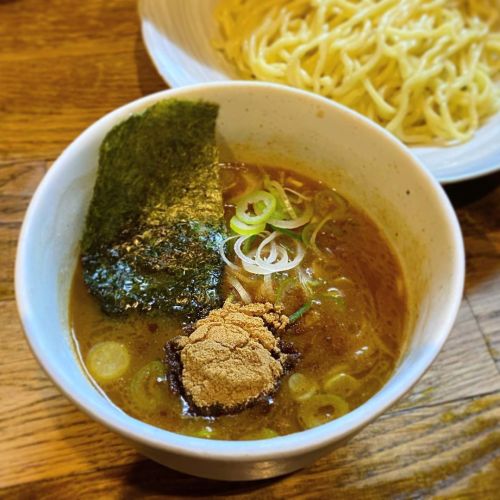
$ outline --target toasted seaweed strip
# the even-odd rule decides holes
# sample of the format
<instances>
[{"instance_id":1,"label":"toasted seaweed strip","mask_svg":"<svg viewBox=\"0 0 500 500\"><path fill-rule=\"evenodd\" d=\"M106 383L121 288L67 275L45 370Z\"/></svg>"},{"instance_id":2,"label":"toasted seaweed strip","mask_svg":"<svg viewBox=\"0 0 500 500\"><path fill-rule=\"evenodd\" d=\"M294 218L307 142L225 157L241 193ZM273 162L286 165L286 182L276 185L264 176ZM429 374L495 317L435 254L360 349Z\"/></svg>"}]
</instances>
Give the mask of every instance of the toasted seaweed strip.
<instances>
[{"instance_id":1,"label":"toasted seaweed strip","mask_svg":"<svg viewBox=\"0 0 500 500\"><path fill-rule=\"evenodd\" d=\"M144 312L179 313L191 320L202 316L221 305L220 287L223 268L217 246L225 235L222 195L219 178L218 153L215 142L215 126L218 110L215 104L199 101L165 100L115 126L106 136L101 146L97 178L82 241L82 259L85 281L91 293L99 299L104 311L111 314L120 314L132 309Z\"/></svg>"}]
</instances>

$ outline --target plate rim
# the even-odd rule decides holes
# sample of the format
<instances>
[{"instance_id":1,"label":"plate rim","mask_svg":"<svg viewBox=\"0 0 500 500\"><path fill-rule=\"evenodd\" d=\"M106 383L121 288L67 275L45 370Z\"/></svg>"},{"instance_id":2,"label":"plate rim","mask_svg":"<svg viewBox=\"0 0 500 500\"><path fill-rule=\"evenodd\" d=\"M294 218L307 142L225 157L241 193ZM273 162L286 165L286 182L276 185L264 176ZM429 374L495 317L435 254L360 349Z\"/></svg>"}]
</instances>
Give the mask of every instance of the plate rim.
<instances>
[{"instance_id":1,"label":"plate rim","mask_svg":"<svg viewBox=\"0 0 500 500\"><path fill-rule=\"evenodd\" d=\"M206 83L218 81L260 81L255 79L248 80L230 77L225 75L220 80L213 80L207 79L202 81L198 80L194 82L182 82L174 75L169 66L164 66L156 56L156 48L151 37L150 30L154 29L144 13L145 6L151 0L138 0L137 9L141 24L141 37L147 53L150 59L159 75L169 88L173 89L199 83ZM419 146L413 147L405 144L426 168L436 179L441 185L449 185L472 180L492 174L496 172L500 171L500 154L490 165L480 168L468 173L456 174L440 174L427 166L425 161L414 149ZM162 35L156 31L160 37ZM172 39L166 37L169 41ZM286 84L277 84L282 85L286 86Z\"/></svg>"}]
</instances>

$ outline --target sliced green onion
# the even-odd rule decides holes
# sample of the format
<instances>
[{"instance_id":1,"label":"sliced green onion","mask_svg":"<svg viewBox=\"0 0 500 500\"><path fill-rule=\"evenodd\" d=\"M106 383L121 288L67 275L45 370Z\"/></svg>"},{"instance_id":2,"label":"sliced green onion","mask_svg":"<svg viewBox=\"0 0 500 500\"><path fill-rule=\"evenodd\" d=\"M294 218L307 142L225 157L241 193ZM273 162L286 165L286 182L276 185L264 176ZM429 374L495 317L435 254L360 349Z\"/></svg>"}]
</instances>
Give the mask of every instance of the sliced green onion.
<instances>
[{"instance_id":1,"label":"sliced green onion","mask_svg":"<svg viewBox=\"0 0 500 500\"><path fill-rule=\"evenodd\" d=\"M301 234L301 238L303 242L306 246L310 246L311 242L311 238L316 228L316 223L311 222L305 226L304 227Z\"/></svg>"},{"instance_id":2,"label":"sliced green onion","mask_svg":"<svg viewBox=\"0 0 500 500\"><path fill-rule=\"evenodd\" d=\"M279 286L276 293L276 303L278 304L282 304L283 302L283 296L285 295L286 291L292 288L300 285L299 280L295 277L290 277L286 279L279 285Z\"/></svg>"},{"instance_id":3,"label":"sliced green onion","mask_svg":"<svg viewBox=\"0 0 500 500\"><path fill-rule=\"evenodd\" d=\"M283 219L287 219L288 215L286 209L281 201L278 198L277 203L277 205L275 211L272 217L280 220Z\"/></svg>"},{"instance_id":4,"label":"sliced green onion","mask_svg":"<svg viewBox=\"0 0 500 500\"><path fill-rule=\"evenodd\" d=\"M236 215L239 220L250 225L260 225L266 222L273 214L276 208L276 199L270 192L259 190L249 195L236 204ZM250 205L254 206L255 215L251 215L248 211ZM259 206L258 210L255 210L257 203Z\"/></svg>"},{"instance_id":5,"label":"sliced green onion","mask_svg":"<svg viewBox=\"0 0 500 500\"><path fill-rule=\"evenodd\" d=\"M326 379L323 385L324 389L329 393L334 394L343 398L347 398L351 396L354 392L358 390L360 386L360 382L352 376L344 372L340 372L330 376Z\"/></svg>"},{"instance_id":6,"label":"sliced green onion","mask_svg":"<svg viewBox=\"0 0 500 500\"><path fill-rule=\"evenodd\" d=\"M325 394L316 394L302 403L300 406L298 413L298 419L304 429L315 427L337 418L345 414L349 411L349 405L345 400L335 395Z\"/></svg>"},{"instance_id":7,"label":"sliced green onion","mask_svg":"<svg viewBox=\"0 0 500 500\"><path fill-rule=\"evenodd\" d=\"M300 284L305 293L307 298L315 298L315 288L324 285L324 279L312 279L312 277L302 269L297 269L297 276Z\"/></svg>"},{"instance_id":8,"label":"sliced green onion","mask_svg":"<svg viewBox=\"0 0 500 500\"><path fill-rule=\"evenodd\" d=\"M322 298L327 299L333 302L337 308L341 310L341 311L345 310L345 298L343 293L337 288L331 287L325 292L321 293L319 297Z\"/></svg>"},{"instance_id":9,"label":"sliced green onion","mask_svg":"<svg viewBox=\"0 0 500 500\"><path fill-rule=\"evenodd\" d=\"M239 220L237 216L233 216L230 221L230 226L233 231L238 234L245 236L249 236L258 234L265 230L265 223L257 225L250 225L243 222Z\"/></svg>"},{"instance_id":10,"label":"sliced green onion","mask_svg":"<svg viewBox=\"0 0 500 500\"><path fill-rule=\"evenodd\" d=\"M301 235L291 230L285 228L275 227L274 225L270 224L270 225L272 229L277 231L290 237L299 241L303 241Z\"/></svg>"},{"instance_id":11,"label":"sliced green onion","mask_svg":"<svg viewBox=\"0 0 500 500\"><path fill-rule=\"evenodd\" d=\"M275 195L276 198L280 201L287 212L292 219L298 218L297 217L296 213L282 185L278 181L272 180L266 175L264 179L264 185L268 191Z\"/></svg>"},{"instance_id":12,"label":"sliced green onion","mask_svg":"<svg viewBox=\"0 0 500 500\"><path fill-rule=\"evenodd\" d=\"M332 377L339 374L340 373L347 373L348 370L349 372L349 364L345 363L341 363L337 365L336 365L328 371L327 376L326 374L326 379L328 379L328 377Z\"/></svg>"},{"instance_id":13,"label":"sliced green onion","mask_svg":"<svg viewBox=\"0 0 500 500\"><path fill-rule=\"evenodd\" d=\"M301 402L306 400L312 397L316 393L318 388L316 382L311 378L301 373L298 372L291 375L288 381L288 388L294 401Z\"/></svg>"},{"instance_id":14,"label":"sliced green onion","mask_svg":"<svg viewBox=\"0 0 500 500\"><path fill-rule=\"evenodd\" d=\"M294 323L295 322L309 310L312 306L312 301L308 301L296 311L289 316L289 320L290 324Z\"/></svg>"},{"instance_id":15,"label":"sliced green onion","mask_svg":"<svg viewBox=\"0 0 500 500\"><path fill-rule=\"evenodd\" d=\"M278 198L277 201L276 207L273 214L273 218L281 219L285 219L287 216L285 208L284 208L282 203ZM260 214L263 210L265 207L264 203L260 202L254 206L256 213Z\"/></svg>"},{"instance_id":16,"label":"sliced green onion","mask_svg":"<svg viewBox=\"0 0 500 500\"><path fill-rule=\"evenodd\" d=\"M344 219L348 205L346 200L334 190L328 189L330 190L319 191L314 197L314 205L317 213L322 216L326 216L329 215L336 220Z\"/></svg>"},{"instance_id":17,"label":"sliced green onion","mask_svg":"<svg viewBox=\"0 0 500 500\"><path fill-rule=\"evenodd\" d=\"M168 401L168 390L163 382L165 377L165 366L159 361L152 361L140 369L134 376L131 381L129 390L131 401L138 409L149 412L155 411L158 407L164 404Z\"/></svg>"},{"instance_id":18,"label":"sliced green onion","mask_svg":"<svg viewBox=\"0 0 500 500\"><path fill-rule=\"evenodd\" d=\"M242 439L247 440L257 440L274 438L280 436L277 432L270 428L265 427L261 429L251 432L248 433L243 436Z\"/></svg>"},{"instance_id":19,"label":"sliced green onion","mask_svg":"<svg viewBox=\"0 0 500 500\"><path fill-rule=\"evenodd\" d=\"M192 436L204 439L209 439L213 438L214 432L213 428L207 425L204 426L200 428L199 428L192 431L188 430L187 433Z\"/></svg>"},{"instance_id":20,"label":"sliced green onion","mask_svg":"<svg viewBox=\"0 0 500 500\"><path fill-rule=\"evenodd\" d=\"M307 203L304 210L300 215L288 220L282 219L278 219L274 217L269 219L269 223L279 228L292 229L300 227L308 223L311 219L313 215L313 208L311 204Z\"/></svg>"},{"instance_id":21,"label":"sliced green onion","mask_svg":"<svg viewBox=\"0 0 500 500\"><path fill-rule=\"evenodd\" d=\"M276 245L274 240L278 235L280 233L273 232L262 241L256 251L255 258L255 264L261 268L273 272L278 272L290 270L298 266L304 257L305 253L303 246L300 242L296 241L295 244L295 257L291 260L290 260L287 249L282 244ZM271 244L269 255L264 256L265 249L268 244Z\"/></svg>"},{"instance_id":22,"label":"sliced green onion","mask_svg":"<svg viewBox=\"0 0 500 500\"><path fill-rule=\"evenodd\" d=\"M284 189L290 196L290 194L296 197L296 200L290 200L297 204L299 204L305 201L310 201L313 199L309 196L306 196L299 192L293 189L286 187Z\"/></svg>"},{"instance_id":23,"label":"sliced green onion","mask_svg":"<svg viewBox=\"0 0 500 500\"><path fill-rule=\"evenodd\" d=\"M86 359L86 364L91 374L98 382L103 383L114 381L121 377L128 370L130 363L130 356L126 347L120 343L115 341L104 341L96 344L90 349Z\"/></svg>"},{"instance_id":24,"label":"sliced green onion","mask_svg":"<svg viewBox=\"0 0 500 500\"><path fill-rule=\"evenodd\" d=\"M240 194L229 199L228 202L235 204L256 190L261 184L261 177L257 174L252 173L244 171L243 170L241 175L245 184L244 192Z\"/></svg>"},{"instance_id":25,"label":"sliced green onion","mask_svg":"<svg viewBox=\"0 0 500 500\"><path fill-rule=\"evenodd\" d=\"M385 380L392 369L394 365L393 361L388 357L382 357L376 362L374 366L370 371L370 375L377 376L382 379Z\"/></svg>"},{"instance_id":26,"label":"sliced green onion","mask_svg":"<svg viewBox=\"0 0 500 500\"><path fill-rule=\"evenodd\" d=\"M318 234L323 227L329 220L333 219L333 215L327 215L317 224L316 224L309 241L310 246L317 252L321 255L321 251L318 247L316 243L316 239Z\"/></svg>"}]
</instances>

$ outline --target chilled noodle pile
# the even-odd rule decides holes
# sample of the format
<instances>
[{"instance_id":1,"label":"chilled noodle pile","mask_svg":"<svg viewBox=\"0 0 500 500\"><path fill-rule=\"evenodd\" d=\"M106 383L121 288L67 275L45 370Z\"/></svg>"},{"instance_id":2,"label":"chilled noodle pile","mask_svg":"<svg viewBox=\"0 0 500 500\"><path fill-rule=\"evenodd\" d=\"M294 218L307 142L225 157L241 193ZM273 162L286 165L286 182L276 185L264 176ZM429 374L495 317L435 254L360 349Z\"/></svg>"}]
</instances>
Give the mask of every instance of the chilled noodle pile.
<instances>
[{"instance_id":1,"label":"chilled noodle pile","mask_svg":"<svg viewBox=\"0 0 500 500\"><path fill-rule=\"evenodd\" d=\"M283 83L321 94L360 112L382 125L406 143L452 142L469 140L483 120L500 110L500 33L498 20L500 9L499 0L363 0L357 1L335 0L220 0L215 13L222 38L215 44L238 69L243 77Z\"/></svg>"}]
</instances>

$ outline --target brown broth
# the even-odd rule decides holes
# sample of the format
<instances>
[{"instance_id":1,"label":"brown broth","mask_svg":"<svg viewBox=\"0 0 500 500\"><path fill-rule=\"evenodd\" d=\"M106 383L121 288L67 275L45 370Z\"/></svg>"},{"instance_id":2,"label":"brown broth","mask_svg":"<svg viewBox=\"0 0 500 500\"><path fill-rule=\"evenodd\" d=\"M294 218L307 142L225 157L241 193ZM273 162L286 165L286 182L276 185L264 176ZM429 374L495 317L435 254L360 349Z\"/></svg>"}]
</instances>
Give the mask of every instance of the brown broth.
<instances>
[{"instance_id":1,"label":"brown broth","mask_svg":"<svg viewBox=\"0 0 500 500\"><path fill-rule=\"evenodd\" d=\"M381 232L365 213L347 203L340 221L327 223L318 234L317 241L322 257L309 249L301 265L305 275L312 275L315 300L311 309L287 330L282 338L293 343L302 356L294 372L303 374L315 385L319 394L325 393L324 382L339 372L355 377L360 386L345 398L351 411L374 395L385 383L394 369L404 343L405 324L407 317L407 301L402 272L398 260ZM164 377L153 381L157 386L152 398L162 393L154 408L138 407L131 397L131 384L138 371L150 361L164 361L164 344L173 337L182 333L180 322L169 318L131 316L124 318L113 318L105 315L96 300L90 296L83 282L82 271L78 266L73 281L70 308L70 322L76 346L84 361L92 346L103 340L115 340L125 345L131 354L131 363L126 373L116 382L101 384L101 388L114 403L130 415L153 425L179 433L221 439L238 439L261 438L292 433L303 429L298 414L307 402L300 403L292 399L288 383L289 375L282 380L281 388L267 406L253 407L235 415L210 418L189 416L182 398L172 393ZM282 182L290 176L301 184L300 191L312 195L326 189L322 184L282 169L271 169L238 164L224 165L222 178L225 188L226 215L228 220L235 211L231 201L243 192L248 180L261 179L264 171ZM274 296L262 288L262 277L243 276L245 287L255 300L274 300L278 291L287 314L291 314L303 304L306 298L300 287L282 285L297 282L293 272L273 274ZM343 297L340 303L324 294L333 287L340 291ZM223 285L223 296L234 293L226 280Z\"/></svg>"}]
</instances>

